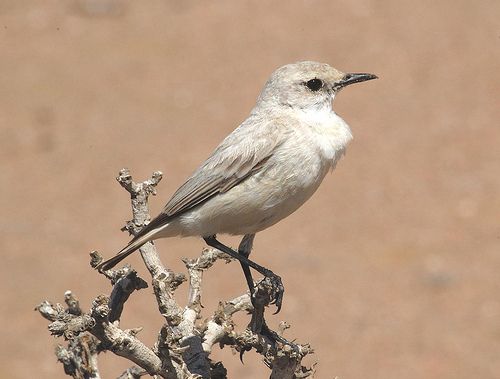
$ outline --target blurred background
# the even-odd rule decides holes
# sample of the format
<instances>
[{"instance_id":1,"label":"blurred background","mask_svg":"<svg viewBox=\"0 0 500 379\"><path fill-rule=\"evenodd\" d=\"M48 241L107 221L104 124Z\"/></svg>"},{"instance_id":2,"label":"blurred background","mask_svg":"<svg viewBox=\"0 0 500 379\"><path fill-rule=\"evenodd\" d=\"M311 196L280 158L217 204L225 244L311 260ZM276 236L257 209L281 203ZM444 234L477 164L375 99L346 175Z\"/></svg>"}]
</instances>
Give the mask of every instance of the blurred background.
<instances>
[{"instance_id":1,"label":"blurred background","mask_svg":"<svg viewBox=\"0 0 500 379\"><path fill-rule=\"evenodd\" d=\"M355 139L334 174L327 177L315 196L294 215L257 236L253 259L283 276L286 291L282 313L267 318L273 328L283 319L293 325L286 335L314 346L319 378L498 378L500 374L500 127L500 29L498 0L388 1L181 1L57 0L36 1L0 0L0 196L2 332L0 378L66 378L52 351L57 342L47 334L47 323L32 309L44 299L62 303L64 290L72 289L86 310L96 294L109 293L109 283L90 269L88 252L95 249L110 257L129 240L119 229L130 216L128 196L113 179L124 166L140 181L157 169L165 173L156 197L151 200L152 213L156 214L178 186L247 115L269 74L281 65L299 60L319 60L344 71L376 73L381 79L347 88L336 99L335 109L351 126ZM207 317L219 300L237 296L246 289L238 264L219 264L205 276L204 299ZM150 288L134 295L126 305L122 327L145 327L140 338L152 346L161 323ZM158 242L165 264L182 272L181 257L196 257L204 245L202 240L175 238ZM214 359L223 359L231 378L261 378L269 375L256 353L246 353L244 366L227 350L215 352ZM104 378L117 377L130 363L108 353L100 358ZM138 256L128 259L147 278ZM222 237L223 241L236 245L237 239ZM241 317L240 328L249 320Z\"/></svg>"}]
</instances>

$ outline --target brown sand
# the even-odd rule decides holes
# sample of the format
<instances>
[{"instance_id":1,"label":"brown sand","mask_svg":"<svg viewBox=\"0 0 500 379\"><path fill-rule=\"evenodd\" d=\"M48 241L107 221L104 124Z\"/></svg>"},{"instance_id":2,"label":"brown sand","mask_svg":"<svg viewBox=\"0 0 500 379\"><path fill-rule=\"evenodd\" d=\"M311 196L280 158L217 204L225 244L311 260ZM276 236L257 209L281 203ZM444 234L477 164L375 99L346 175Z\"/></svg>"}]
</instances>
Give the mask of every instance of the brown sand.
<instances>
[{"instance_id":1,"label":"brown sand","mask_svg":"<svg viewBox=\"0 0 500 379\"><path fill-rule=\"evenodd\" d=\"M107 256L115 253L129 238L118 230L129 217L127 194L113 181L119 169L127 165L139 180L159 169L166 175L151 206L155 213L198 164L246 116L269 73L282 64L305 59L327 62L342 70L374 72L381 79L346 89L336 100L336 110L351 125L355 138L344 160L308 204L290 218L257 236L253 258L281 274L287 289L282 313L268 319L273 327L283 318L293 325L288 334L315 346L320 378L425 379L500 378L500 107L500 37L498 0L389 1L225 1L209 2L81 0L5 1L0 2L0 127L1 193L2 311L1 378L66 378L52 351L56 343L47 333L46 324L32 309L42 300L62 301L64 291L72 288L86 309L94 295L109 291L109 284L90 270L88 253L95 248ZM125 327L145 326L142 337L151 346L161 321L150 288L130 299L122 322ZM239 294L246 286L237 264L220 265L206 275L205 306L211 310L218 300ZM226 350L214 356L225 361L231 378L265 378L267 371L253 352L246 355L244 366ZM196 239L171 239L158 243L166 263L181 271L180 257L197 255L204 243ZM108 353L100 359L105 377L115 377L129 364ZM129 260L144 272L138 256Z\"/></svg>"}]
</instances>

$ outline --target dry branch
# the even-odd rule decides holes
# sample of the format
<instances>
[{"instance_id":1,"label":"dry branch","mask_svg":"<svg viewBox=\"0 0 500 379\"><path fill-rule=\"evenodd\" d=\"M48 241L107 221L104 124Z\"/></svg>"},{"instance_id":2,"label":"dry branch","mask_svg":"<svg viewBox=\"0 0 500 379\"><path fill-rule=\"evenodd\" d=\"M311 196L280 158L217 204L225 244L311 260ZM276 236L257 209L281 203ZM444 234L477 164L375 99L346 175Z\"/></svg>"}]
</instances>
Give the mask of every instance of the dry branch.
<instances>
[{"instance_id":1,"label":"dry branch","mask_svg":"<svg viewBox=\"0 0 500 379\"><path fill-rule=\"evenodd\" d=\"M279 334L268 329L263 317L265 308L269 305L273 289L271 284L265 279L255 283L256 287L253 301L247 293L228 301L221 301L213 314L203 321L201 301L202 293L203 271L210 269L219 259L228 262L231 258L218 250L205 248L197 259L184 259L187 275L175 273L163 265L153 243L147 243L140 248L140 253L149 272L159 311L164 318L165 322L158 334L157 344L151 348L145 345L136 337L141 328L126 330L120 328L119 321L127 300L134 292L147 287L147 283L128 265L116 270L108 270L103 273L113 285L110 296L100 295L95 298L89 311L85 312L81 309L77 298L68 290L65 294L65 306L44 301L36 308L44 318L50 321L49 330L55 336L62 337L69 342L66 347L59 345L56 350L57 359L63 363L65 373L75 378L100 378L96 356L103 351L110 351L136 364L123 373L118 378L139 378L147 374L168 379L207 378L226 378L228 373L221 362L211 362L210 355L214 346L229 346L241 354L253 349L264 357L264 362L271 370L270 378L303 378L312 376L314 370L301 364L302 359L313 352L309 345L298 345L288 342ZM149 220L148 196L156 193L156 186L162 178L161 172L155 172L150 179L140 183L135 183L127 169L123 169L116 180L130 193L133 217L124 229L135 235ZM254 333L248 328L238 332L232 317L237 312L252 313L251 324L269 332L262 335ZM181 306L175 296L176 289L187 280L189 287L189 293L186 306ZM103 259L95 250L91 255L91 266L95 268Z\"/></svg>"}]
</instances>

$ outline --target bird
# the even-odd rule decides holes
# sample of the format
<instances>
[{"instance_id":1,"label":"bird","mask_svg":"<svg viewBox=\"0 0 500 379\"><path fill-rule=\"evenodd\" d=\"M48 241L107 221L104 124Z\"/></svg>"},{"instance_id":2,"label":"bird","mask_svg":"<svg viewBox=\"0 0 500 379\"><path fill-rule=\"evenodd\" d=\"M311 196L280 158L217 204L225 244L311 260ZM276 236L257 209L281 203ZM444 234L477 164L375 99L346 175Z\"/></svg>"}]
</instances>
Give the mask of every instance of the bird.
<instances>
[{"instance_id":1,"label":"bird","mask_svg":"<svg viewBox=\"0 0 500 379\"><path fill-rule=\"evenodd\" d=\"M249 259L255 234L275 224L291 214L306 202L318 188L327 173L334 169L353 137L349 125L333 111L333 100L342 89L351 84L377 79L377 75L365 73L344 73L325 63L310 61L302 61L285 65L275 70L265 84L249 116L220 143L213 152L176 191L159 214L140 230L123 249L111 258L99 264L97 268L100 272L109 270L148 241L175 236L201 236L209 246L218 249L240 261L251 294L254 288L250 267L271 280L276 289L273 302L277 307L276 314L281 308L284 289L280 277L270 270ZM216 237L220 234L243 236L237 251L221 243Z\"/></svg>"}]
</instances>

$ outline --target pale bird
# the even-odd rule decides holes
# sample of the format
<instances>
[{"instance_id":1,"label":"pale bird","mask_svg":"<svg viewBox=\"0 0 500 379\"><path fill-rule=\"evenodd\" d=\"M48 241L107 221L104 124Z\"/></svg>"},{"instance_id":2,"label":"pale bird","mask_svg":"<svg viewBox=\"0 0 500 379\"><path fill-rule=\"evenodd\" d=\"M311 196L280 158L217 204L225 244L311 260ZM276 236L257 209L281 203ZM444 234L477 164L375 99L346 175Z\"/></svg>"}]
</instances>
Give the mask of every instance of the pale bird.
<instances>
[{"instance_id":1,"label":"pale bird","mask_svg":"<svg viewBox=\"0 0 500 379\"><path fill-rule=\"evenodd\" d=\"M249 266L272 280L276 287L275 301L279 311L282 302L283 288L280 278L271 271L248 259L255 234L273 225L299 208L315 192L327 173L334 169L352 138L351 130L344 120L333 111L332 102L339 91L347 85L377 78L374 74L341 72L327 64L309 61L304 61L286 65L276 70L268 80L258 98L255 106L246 120L222 141L210 156L186 181L174 194L158 216L148 224L116 255L98 266L100 271L109 269L147 242L160 238L179 236L202 236L207 244L232 256L241 262L249 288L253 292L253 282ZM216 234L244 235L237 252L216 240Z\"/></svg>"}]
</instances>

